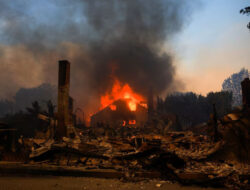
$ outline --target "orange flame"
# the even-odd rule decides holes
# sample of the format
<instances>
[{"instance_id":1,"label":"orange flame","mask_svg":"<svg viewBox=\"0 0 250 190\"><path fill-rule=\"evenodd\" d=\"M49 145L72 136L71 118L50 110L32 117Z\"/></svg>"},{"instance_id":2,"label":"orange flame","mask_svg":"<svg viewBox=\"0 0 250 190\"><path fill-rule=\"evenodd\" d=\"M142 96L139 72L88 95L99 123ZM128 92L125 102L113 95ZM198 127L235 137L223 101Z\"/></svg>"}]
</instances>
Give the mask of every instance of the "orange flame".
<instances>
[{"instance_id":1,"label":"orange flame","mask_svg":"<svg viewBox=\"0 0 250 190\"><path fill-rule=\"evenodd\" d=\"M116 105L110 105L110 109L113 111L117 110L116 109Z\"/></svg>"},{"instance_id":2,"label":"orange flame","mask_svg":"<svg viewBox=\"0 0 250 190\"><path fill-rule=\"evenodd\" d=\"M135 125L136 124L136 120L129 120L129 124L131 125Z\"/></svg>"},{"instance_id":3,"label":"orange flame","mask_svg":"<svg viewBox=\"0 0 250 190\"><path fill-rule=\"evenodd\" d=\"M126 121L123 120L122 122L122 126L126 126Z\"/></svg>"},{"instance_id":4,"label":"orange flame","mask_svg":"<svg viewBox=\"0 0 250 190\"><path fill-rule=\"evenodd\" d=\"M137 104L139 104L145 100L146 99L142 96L134 92L133 91L132 89L127 83L123 85L118 81L120 80L115 79L114 84L110 93L104 94L106 95L101 96L101 109L102 109L111 104L115 101L119 99L126 99L128 103L128 106L131 111L136 111L137 107Z\"/></svg>"}]
</instances>

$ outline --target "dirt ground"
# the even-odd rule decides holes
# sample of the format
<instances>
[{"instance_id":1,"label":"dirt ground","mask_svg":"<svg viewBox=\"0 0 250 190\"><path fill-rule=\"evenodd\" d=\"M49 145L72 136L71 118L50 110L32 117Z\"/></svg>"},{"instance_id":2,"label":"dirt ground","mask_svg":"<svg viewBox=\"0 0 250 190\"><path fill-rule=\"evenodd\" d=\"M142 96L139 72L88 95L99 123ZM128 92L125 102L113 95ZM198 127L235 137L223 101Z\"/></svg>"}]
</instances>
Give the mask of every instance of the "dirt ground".
<instances>
[{"instance_id":1,"label":"dirt ground","mask_svg":"<svg viewBox=\"0 0 250 190\"><path fill-rule=\"evenodd\" d=\"M155 190L153 189L162 190L215 190L214 188L204 188L192 186L182 186L178 184L172 184L166 181L162 181L156 180L136 182L137 183L129 182L123 182L119 180L115 179L103 179L95 178L73 177L0 177L0 190L58 190L101 190L117 190L115 189L122 190ZM221 190L217 188L217 190Z\"/></svg>"}]
</instances>

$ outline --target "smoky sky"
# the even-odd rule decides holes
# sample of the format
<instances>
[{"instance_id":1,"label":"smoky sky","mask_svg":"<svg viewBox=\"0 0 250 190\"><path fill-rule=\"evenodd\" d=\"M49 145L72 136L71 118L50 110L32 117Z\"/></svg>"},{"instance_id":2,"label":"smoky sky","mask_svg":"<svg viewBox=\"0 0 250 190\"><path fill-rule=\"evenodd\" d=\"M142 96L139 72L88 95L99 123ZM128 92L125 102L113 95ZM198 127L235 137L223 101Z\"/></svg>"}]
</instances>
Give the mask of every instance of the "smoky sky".
<instances>
[{"instance_id":1,"label":"smoky sky","mask_svg":"<svg viewBox=\"0 0 250 190\"><path fill-rule=\"evenodd\" d=\"M18 88L35 86L44 82L57 83L57 60L62 59L68 59L71 63L71 93L75 99L87 106L98 99L100 94L107 92L112 86L114 76L124 83L129 83L136 92L146 94L151 87L156 94L160 94L175 85L175 76L176 68L174 62L174 56L164 50L164 45L177 35L187 24L194 9L197 1L173 0L71 0L37 1L27 0L23 1L19 0L8 1L0 0L0 54L1 80L0 85L1 91L10 92L4 94L8 96ZM9 81L8 85L2 81Z\"/></svg>"}]
</instances>

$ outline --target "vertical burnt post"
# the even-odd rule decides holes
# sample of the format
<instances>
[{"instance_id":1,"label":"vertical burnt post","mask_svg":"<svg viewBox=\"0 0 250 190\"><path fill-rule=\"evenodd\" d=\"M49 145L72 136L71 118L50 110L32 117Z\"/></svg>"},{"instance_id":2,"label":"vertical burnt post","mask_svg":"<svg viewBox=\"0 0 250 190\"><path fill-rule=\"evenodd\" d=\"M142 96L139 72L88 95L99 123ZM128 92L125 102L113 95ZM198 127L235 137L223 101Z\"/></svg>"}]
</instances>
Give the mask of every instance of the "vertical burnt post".
<instances>
[{"instance_id":1,"label":"vertical burnt post","mask_svg":"<svg viewBox=\"0 0 250 190\"><path fill-rule=\"evenodd\" d=\"M70 77L70 62L69 62L66 60L61 60L59 61L58 88L58 125L56 131L56 136L59 140L60 139L64 136L67 136L67 125L68 127L70 121L69 110L69 97Z\"/></svg>"},{"instance_id":2,"label":"vertical burnt post","mask_svg":"<svg viewBox=\"0 0 250 190\"><path fill-rule=\"evenodd\" d=\"M245 78L241 83L242 91L242 100L243 108L250 108L250 82L249 78Z\"/></svg>"}]
</instances>

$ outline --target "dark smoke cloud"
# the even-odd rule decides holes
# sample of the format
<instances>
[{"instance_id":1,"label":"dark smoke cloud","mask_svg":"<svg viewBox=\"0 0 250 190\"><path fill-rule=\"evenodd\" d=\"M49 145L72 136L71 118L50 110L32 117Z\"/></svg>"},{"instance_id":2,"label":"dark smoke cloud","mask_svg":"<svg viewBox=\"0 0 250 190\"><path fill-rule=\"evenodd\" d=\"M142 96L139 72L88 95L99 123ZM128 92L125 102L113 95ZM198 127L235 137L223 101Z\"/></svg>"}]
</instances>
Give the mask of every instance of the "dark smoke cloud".
<instances>
[{"instance_id":1,"label":"dark smoke cloud","mask_svg":"<svg viewBox=\"0 0 250 190\"><path fill-rule=\"evenodd\" d=\"M170 86L174 79L175 70L171 56L165 53L160 53L166 40L181 30L186 19L188 4L183 1L157 1L141 0L117 1L113 0L103 1L90 1L86 1L85 9L88 21L91 27L96 33L97 38L95 46L91 46L91 55L94 59L95 65L94 73L97 84L106 89L110 86L111 81L107 80L112 73L121 80L130 84L136 90L144 94L153 86L155 93L160 93ZM115 71L110 70L111 65L115 65Z\"/></svg>"},{"instance_id":2,"label":"dark smoke cloud","mask_svg":"<svg viewBox=\"0 0 250 190\"><path fill-rule=\"evenodd\" d=\"M196 1L174 0L79 0L72 1L66 0L42 1L22 0L10 1L0 0L0 21L2 46L0 43L0 72L8 72L8 76L0 77L0 87L6 87L0 91L8 91L3 80L9 80L9 89L20 87L32 87L45 82L57 83L57 59L68 59L72 63L71 82L71 91L76 100L87 106L94 104L98 101L100 95L110 89L113 83L111 75L115 75L121 82L128 82L137 92L146 94L151 86L157 95L176 85L175 80L175 69L172 56L164 51L164 45L180 31L189 19ZM37 15L44 11L44 15Z\"/></svg>"}]
</instances>

